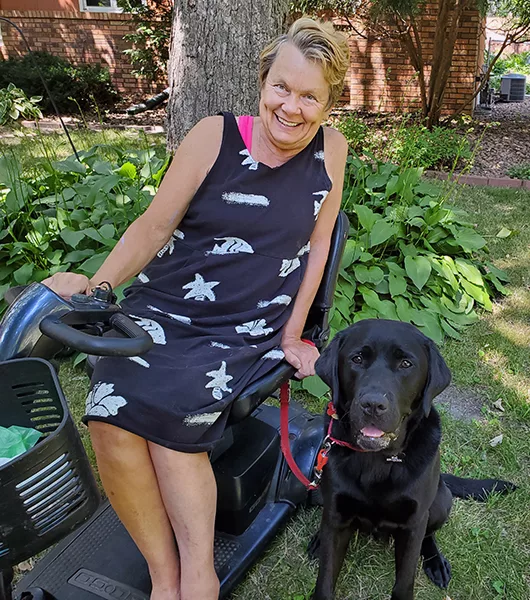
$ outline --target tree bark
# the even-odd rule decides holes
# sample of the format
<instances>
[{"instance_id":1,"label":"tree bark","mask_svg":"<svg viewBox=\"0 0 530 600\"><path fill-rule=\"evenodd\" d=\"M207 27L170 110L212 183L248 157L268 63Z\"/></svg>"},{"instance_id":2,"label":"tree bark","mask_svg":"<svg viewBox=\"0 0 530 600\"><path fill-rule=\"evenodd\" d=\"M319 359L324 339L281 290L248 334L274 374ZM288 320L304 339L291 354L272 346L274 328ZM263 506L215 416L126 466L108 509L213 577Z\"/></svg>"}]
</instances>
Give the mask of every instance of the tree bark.
<instances>
[{"instance_id":1,"label":"tree bark","mask_svg":"<svg viewBox=\"0 0 530 600\"><path fill-rule=\"evenodd\" d=\"M259 98L258 63L259 53L270 40L282 31L289 5L287 0L175 0L168 73L170 88L170 96L168 106L168 149L174 150L191 127L203 117L216 114L220 111L229 110L237 114L256 114Z\"/></svg>"}]
</instances>

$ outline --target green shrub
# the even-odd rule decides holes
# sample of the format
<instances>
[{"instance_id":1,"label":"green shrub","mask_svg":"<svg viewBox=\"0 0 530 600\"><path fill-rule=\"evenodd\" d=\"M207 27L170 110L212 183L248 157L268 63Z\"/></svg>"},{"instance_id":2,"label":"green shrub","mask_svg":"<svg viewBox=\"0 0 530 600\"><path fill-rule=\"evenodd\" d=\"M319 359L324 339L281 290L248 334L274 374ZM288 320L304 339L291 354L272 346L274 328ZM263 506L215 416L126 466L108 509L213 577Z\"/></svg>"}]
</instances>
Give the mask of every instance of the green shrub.
<instances>
[{"instance_id":1,"label":"green shrub","mask_svg":"<svg viewBox=\"0 0 530 600\"><path fill-rule=\"evenodd\" d=\"M524 163L508 168L507 173L510 177L518 179L525 179L530 180L530 163Z\"/></svg>"},{"instance_id":2,"label":"green shrub","mask_svg":"<svg viewBox=\"0 0 530 600\"><path fill-rule=\"evenodd\" d=\"M336 123L336 127L342 132L351 148L356 152L360 152L364 146L368 136L369 128L367 124L360 118L353 114L348 114Z\"/></svg>"},{"instance_id":3,"label":"green shrub","mask_svg":"<svg viewBox=\"0 0 530 600\"><path fill-rule=\"evenodd\" d=\"M434 127L431 131L408 115L396 119L385 118L371 125L355 114L348 114L337 119L334 124L345 136L352 150L357 153L362 154L366 152L385 162L393 162L404 167L417 167L430 168L453 167L455 161L469 159L471 155L470 144L466 137L453 129L441 127Z\"/></svg>"},{"instance_id":4,"label":"green shrub","mask_svg":"<svg viewBox=\"0 0 530 600\"><path fill-rule=\"evenodd\" d=\"M10 83L6 88L0 89L0 125L12 124L18 121L19 118L28 119L33 119L37 120L42 118L42 114L37 104L43 99L39 96L28 98L22 89L17 88L14 84Z\"/></svg>"},{"instance_id":5,"label":"green shrub","mask_svg":"<svg viewBox=\"0 0 530 600\"><path fill-rule=\"evenodd\" d=\"M75 98L81 109L86 111L95 103L101 108L109 108L116 102L119 97L112 85L108 69L104 68L100 64L75 66L64 59L45 52L34 52L21 58L14 57L4 61L0 61L0 87L6 87L10 83L23 90L29 96L42 96L42 111L47 114L53 112L53 107L51 103L39 76L40 72L52 94L60 113L72 113L78 110L76 103L69 98Z\"/></svg>"},{"instance_id":6,"label":"green shrub","mask_svg":"<svg viewBox=\"0 0 530 600\"><path fill-rule=\"evenodd\" d=\"M44 163L40 172L23 172L16 158L6 156L0 159L0 241L0 298L8 287L38 281L58 271L74 269L90 276L97 270L130 223L146 209L158 187L169 162L169 157L163 149L159 152L152 148L147 150L123 151L113 147L97 146L79 153L81 162L72 157L53 163ZM114 154L114 161L104 159L110 154Z\"/></svg>"},{"instance_id":7,"label":"green shrub","mask_svg":"<svg viewBox=\"0 0 530 600\"><path fill-rule=\"evenodd\" d=\"M447 335L459 339L459 330L478 319L475 307L491 311L493 295L507 291L502 282L507 280L505 274L484 260L486 241L475 229L464 212L448 207L438 188L421 179L423 170L419 168L399 168L395 165L378 161L364 162L357 157L349 157L343 207L350 220L351 230L341 268L331 323L336 332L350 323L365 318L381 317L412 322L438 343Z\"/></svg>"}]
</instances>

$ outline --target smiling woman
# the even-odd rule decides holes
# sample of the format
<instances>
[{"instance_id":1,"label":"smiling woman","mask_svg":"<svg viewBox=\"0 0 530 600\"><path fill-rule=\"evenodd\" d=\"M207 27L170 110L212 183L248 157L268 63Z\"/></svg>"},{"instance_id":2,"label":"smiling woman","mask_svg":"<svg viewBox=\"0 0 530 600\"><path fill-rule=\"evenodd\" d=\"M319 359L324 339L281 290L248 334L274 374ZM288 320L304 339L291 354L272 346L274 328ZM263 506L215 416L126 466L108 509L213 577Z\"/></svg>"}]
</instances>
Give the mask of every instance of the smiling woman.
<instances>
[{"instance_id":1,"label":"smiling woman","mask_svg":"<svg viewBox=\"0 0 530 600\"><path fill-rule=\"evenodd\" d=\"M232 403L246 387L271 371L283 359L295 367L298 378L313 375L318 351L300 340L306 319L322 276L341 199L348 143L340 132L321 126L341 88L348 61L347 41L330 26L302 18L262 54L260 116L239 118L228 112L201 120L184 138L150 207L129 228L91 281L76 274L58 273L45 283L65 297L107 281L114 287L139 275L127 292L121 306L153 337L154 345L141 362L119 358L100 358L95 368L86 416L103 484L116 511L148 562L153 587L150 600L218 600L219 585L212 561L216 487L207 452L213 449L223 434ZM108 415L94 409L93 397L104 388L121 400Z\"/></svg>"}]
</instances>

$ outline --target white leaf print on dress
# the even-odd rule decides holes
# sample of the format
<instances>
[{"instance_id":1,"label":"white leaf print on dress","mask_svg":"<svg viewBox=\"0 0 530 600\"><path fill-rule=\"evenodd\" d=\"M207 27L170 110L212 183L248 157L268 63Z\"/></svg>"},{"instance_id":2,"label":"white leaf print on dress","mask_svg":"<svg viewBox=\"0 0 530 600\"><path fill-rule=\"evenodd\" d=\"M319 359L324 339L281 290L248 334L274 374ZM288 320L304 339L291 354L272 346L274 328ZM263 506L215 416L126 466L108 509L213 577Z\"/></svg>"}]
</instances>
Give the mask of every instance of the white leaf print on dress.
<instances>
[{"instance_id":1,"label":"white leaf print on dress","mask_svg":"<svg viewBox=\"0 0 530 600\"><path fill-rule=\"evenodd\" d=\"M86 414L92 416L106 417L115 416L120 408L127 405L127 401L121 396L115 396L111 395L114 390L114 384L109 383L97 382L88 395L86 401Z\"/></svg>"},{"instance_id":2,"label":"white leaf print on dress","mask_svg":"<svg viewBox=\"0 0 530 600\"><path fill-rule=\"evenodd\" d=\"M325 159L324 151L322 150L321 150L314 153L314 158L317 160L324 161Z\"/></svg>"},{"instance_id":3,"label":"white leaf print on dress","mask_svg":"<svg viewBox=\"0 0 530 600\"><path fill-rule=\"evenodd\" d=\"M183 239L185 238L185 234L180 230L177 228L172 235L173 235L174 238Z\"/></svg>"},{"instance_id":4,"label":"white leaf print on dress","mask_svg":"<svg viewBox=\"0 0 530 600\"><path fill-rule=\"evenodd\" d=\"M153 320L136 316L131 314L130 317L136 320L137 324L148 333L152 337L154 344L166 345L166 339L164 330L160 324Z\"/></svg>"},{"instance_id":5,"label":"white leaf print on dress","mask_svg":"<svg viewBox=\"0 0 530 600\"><path fill-rule=\"evenodd\" d=\"M224 237L222 238L213 238L217 242L224 242L221 244L215 244L213 249L204 253L207 255L213 254L220 255L243 253L253 254L254 252L252 246L242 239L237 237Z\"/></svg>"},{"instance_id":6,"label":"white leaf print on dress","mask_svg":"<svg viewBox=\"0 0 530 600\"><path fill-rule=\"evenodd\" d=\"M283 259L282 264L279 275L281 277L285 277L297 269L301 264L300 257L309 252L310 250L310 242L309 242L301 248L294 259Z\"/></svg>"},{"instance_id":7,"label":"white leaf print on dress","mask_svg":"<svg viewBox=\"0 0 530 600\"><path fill-rule=\"evenodd\" d=\"M241 192L224 192L222 195L223 200L228 204L241 204L251 206L262 206L266 207L269 206L270 202L268 198L262 195L239 193Z\"/></svg>"},{"instance_id":8,"label":"white leaf print on dress","mask_svg":"<svg viewBox=\"0 0 530 600\"><path fill-rule=\"evenodd\" d=\"M167 243L157 252L157 257L162 258L166 252L169 252L169 256L173 253L174 249L174 240L172 236Z\"/></svg>"},{"instance_id":9,"label":"white leaf print on dress","mask_svg":"<svg viewBox=\"0 0 530 600\"><path fill-rule=\"evenodd\" d=\"M250 154L249 150L245 148L245 149L239 152L239 154L246 157L241 164L242 166L249 165L249 170L257 170L259 164Z\"/></svg>"},{"instance_id":10,"label":"white leaf print on dress","mask_svg":"<svg viewBox=\"0 0 530 600\"><path fill-rule=\"evenodd\" d=\"M319 213L326 198L329 193L329 191L325 190L317 192L314 192L313 195L318 195L322 196L321 200L319 201L315 200L314 203L314 213L315 221L318 217Z\"/></svg>"},{"instance_id":11,"label":"white leaf print on dress","mask_svg":"<svg viewBox=\"0 0 530 600\"><path fill-rule=\"evenodd\" d=\"M185 294L184 299L188 299L191 298L200 301L208 300L215 301L216 297L212 288L218 285L221 282L217 281L206 282L200 274L196 273L194 281L182 286L182 289L187 289L191 290Z\"/></svg>"},{"instance_id":12,"label":"white leaf print on dress","mask_svg":"<svg viewBox=\"0 0 530 600\"><path fill-rule=\"evenodd\" d=\"M150 368L150 363L140 357L136 356L131 356L133 357L127 357L128 359L146 368Z\"/></svg>"},{"instance_id":13,"label":"white leaf print on dress","mask_svg":"<svg viewBox=\"0 0 530 600\"><path fill-rule=\"evenodd\" d=\"M211 426L218 418L221 414L220 410L219 412L191 415L193 414L189 414L184 418L183 423L187 426L191 427L200 426Z\"/></svg>"},{"instance_id":14,"label":"white leaf print on dress","mask_svg":"<svg viewBox=\"0 0 530 600\"><path fill-rule=\"evenodd\" d=\"M224 349L230 349L230 346L227 345L219 342L213 341L211 341L209 345L211 346L209 347L214 347Z\"/></svg>"},{"instance_id":15,"label":"white leaf print on dress","mask_svg":"<svg viewBox=\"0 0 530 600\"><path fill-rule=\"evenodd\" d=\"M232 388L228 388L227 383L234 378L226 373L226 362L222 360L221 366L218 370L214 370L206 373L206 376L211 377L213 380L206 384L204 388L212 388L212 396L217 400L221 400L223 396L223 392L232 392Z\"/></svg>"},{"instance_id":16,"label":"white leaf print on dress","mask_svg":"<svg viewBox=\"0 0 530 600\"><path fill-rule=\"evenodd\" d=\"M142 272L140 272L137 277L140 282L142 283L146 283L150 281L149 277Z\"/></svg>"},{"instance_id":17,"label":"white leaf print on dress","mask_svg":"<svg viewBox=\"0 0 530 600\"><path fill-rule=\"evenodd\" d=\"M181 322L187 324L191 324L192 322L190 318L182 315L179 315L167 312L160 309L152 305L147 305L147 308L155 312L162 314L167 317Z\"/></svg>"},{"instance_id":18,"label":"white leaf print on dress","mask_svg":"<svg viewBox=\"0 0 530 600\"><path fill-rule=\"evenodd\" d=\"M266 326L267 324L265 319L260 319L248 322L247 322L235 327L237 333L242 334L248 333L250 336L254 337L268 334L273 332L273 328Z\"/></svg>"},{"instance_id":19,"label":"white leaf print on dress","mask_svg":"<svg viewBox=\"0 0 530 600\"><path fill-rule=\"evenodd\" d=\"M280 349L272 349L264 355L263 354L262 359L277 359L281 360L285 358L285 356L284 352Z\"/></svg>"},{"instance_id":20,"label":"white leaf print on dress","mask_svg":"<svg viewBox=\"0 0 530 600\"><path fill-rule=\"evenodd\" d=\"M260 300L257 305L257 308L265 308L273 304L282 304L288 306L292 300L291 296L287 295L280 295L269 301L267 300Z\"/></svg>"}]
</instances>

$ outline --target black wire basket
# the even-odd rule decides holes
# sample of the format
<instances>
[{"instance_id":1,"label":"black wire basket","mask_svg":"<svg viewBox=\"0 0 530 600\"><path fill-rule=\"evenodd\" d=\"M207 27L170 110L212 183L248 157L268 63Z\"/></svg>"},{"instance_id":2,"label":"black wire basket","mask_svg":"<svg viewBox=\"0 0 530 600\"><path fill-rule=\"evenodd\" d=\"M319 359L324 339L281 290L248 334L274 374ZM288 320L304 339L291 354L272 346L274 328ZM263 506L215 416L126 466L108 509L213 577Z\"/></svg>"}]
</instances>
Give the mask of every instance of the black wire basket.
<instances>
[{"instance_id":1,"label":"black wire basket","mask_svg":"<svg viewBox=\"0 0 530 600\"><path fill-rule=\"evenodd\" d=\"M14 565L42 551L61 539L90 517L99 505L100 497L94 477L80 438L69 411L56 374L51 364L44 360L36 358L23 358L0 363L0 425L6 427L13 425L35 428L44 435L32 449L0 467L0 571L8 569Z\"/></svg>"}]
</instances>

